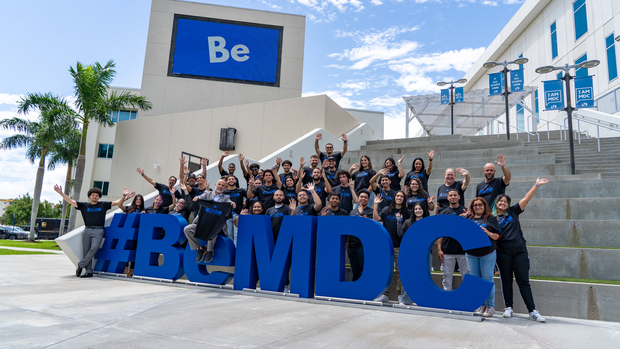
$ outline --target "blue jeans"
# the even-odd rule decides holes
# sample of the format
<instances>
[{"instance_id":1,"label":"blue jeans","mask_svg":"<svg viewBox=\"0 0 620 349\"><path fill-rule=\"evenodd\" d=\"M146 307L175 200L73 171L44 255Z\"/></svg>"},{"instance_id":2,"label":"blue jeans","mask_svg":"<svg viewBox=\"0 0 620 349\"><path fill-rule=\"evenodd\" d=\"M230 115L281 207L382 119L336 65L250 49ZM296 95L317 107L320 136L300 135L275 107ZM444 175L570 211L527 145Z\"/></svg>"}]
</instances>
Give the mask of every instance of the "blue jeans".
<instances>
[{"instance_id":1,"label":"blue jeans","mask_svg":"<svg viewBox=\"0 0 620 349\"><path fill-rule=\"evenodd\" d=\"M363 270L364 264L364 251L362 247L357 248L353 248L349 247L348 251L348 255L352 272L352 281L356 281L361 275Z\"/></svg>"},{"instance_id":2,"label":"blue jeans","mask_svg":"<svg viewBox=\"0 0 620 349\"><path fill-rule=\"evenodd\" d=\"M232 212L232 218L227 220L227 234L230 239L232 239L236 247L237 241L237 230L238 228L234 225L234 221L237 216L239 215L234 212Z\"/></svg>"},{"instance_id":3,"label":"blue jeans","mask_svg":"<svg viewBox=\"0 0 620 349\"><path fill-rule=\"evenodd\" d=\"M494 269L496 262L496 251L494 251L487 255L481 257L477 257L466 253L467 262L469 270L469 274L476 276L493 283L490 295L488 297L485 303L485 305L490 307L494 307L495 293L495 287L493 278L494 276Z\"/></svg>"}]
</instances>

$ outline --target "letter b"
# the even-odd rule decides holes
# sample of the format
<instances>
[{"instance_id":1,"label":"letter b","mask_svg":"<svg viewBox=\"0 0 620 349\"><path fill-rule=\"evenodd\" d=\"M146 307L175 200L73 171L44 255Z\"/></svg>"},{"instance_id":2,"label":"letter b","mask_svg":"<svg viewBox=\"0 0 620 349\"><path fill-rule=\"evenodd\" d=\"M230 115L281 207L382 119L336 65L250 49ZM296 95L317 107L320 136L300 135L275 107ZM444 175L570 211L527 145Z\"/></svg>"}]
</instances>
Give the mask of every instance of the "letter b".
<instances>
[{"instance_id":1,"label":"letter b","mask_svg":"<svg viewBox=\"0 0 620 349\"><path fill-rule=\"evenodd\" d=\"M219 63L224 62L228 60L230 56L228 50L225 49L226 42L224 38L220 36L216 36L212 37L208 37L208 41L209 55L210 63ZM217 57L218 52L221 53L221 57Z\"/></svg>"}]
</instances>

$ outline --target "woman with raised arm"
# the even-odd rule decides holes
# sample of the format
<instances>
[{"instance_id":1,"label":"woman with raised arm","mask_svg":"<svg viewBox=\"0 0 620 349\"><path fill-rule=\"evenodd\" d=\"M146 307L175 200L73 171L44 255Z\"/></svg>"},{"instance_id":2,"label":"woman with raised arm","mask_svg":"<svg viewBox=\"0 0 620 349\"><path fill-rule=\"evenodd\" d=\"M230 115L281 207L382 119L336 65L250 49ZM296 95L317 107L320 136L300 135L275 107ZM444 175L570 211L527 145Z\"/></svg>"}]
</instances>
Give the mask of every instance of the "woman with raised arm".
<instances>
[{"instance_id":1,"label":"woman with raised arm","mask_svg":"<svg viewBox=\"0 0 620 349\"><path fill-rule=\"evenodd\" d=\"M370 159L366 154L360 157L360 162L354 164L350 167L349 172L354 180L355 184L354 188L356 193L362 190L366 190L372 193L372 186L369 180L375 176L376 172L372 167L372 163Z\"/></svg>"},{"instance_id":2,"label":"woman with raised arm","mask_svg":"<svg viewBox=\"0 0 620 349\"><path fill-rule=\"evenodd\" d=\"M530 268L528 251L519 220L519 216L525 209L527 205L540 186L549 182L544 178L537 178L535 184L528 192L525 197L516 204L511 206L511 198L504 194L500 195L496 198L493 213L497 217L502 233L502 239L497 242L497 263L500 273L503 295L506 306L503 316L505 318L510 318L513 314L513 291L512 287L513 283L513 273L522 297L529 313L529 319L539 322L544 322L546 321L535 308L535 305L529 281L529 272Z\"/></svg>"},{"instance_id":3,"label":"woman with raised arm","mask_svg":"<svg viewBox=\"0 0 620 349\"><path fill-rule=\"evenodd\" d=\"M404 154L398 161L398 167L396 167L396 161L392 158L387 158L384 163L384 167L382 167L388 171L384 173L390 180L390 188L396 191L401 190L400 180L404 177L404 170L402 166L402 162L404 158Z\"/></svg>"},{"instance_id":4,"label":"woman with raised arm","mask_svg":"<svg viewBox=\"0 0 620 349\"><path fill-rule=\"evenodd\" d=\"M422 181L418 178L413 178L405 187L406 199L406 203L409 210L412 211L415 204L420 204L427 214L428 214L435 209L434 196L431 197L423 188Z\"/></svg>"},{"instance_id":5,"label":"woman with raised arm","mask_svg":"<svg viewBox=\"0 0 620 349\"><path fill-rule=\"evenodd\" d=\"M428 192L428 180L431 174L432 169L433 165L433 159L435 154L432 149L428 154L429 159L429 163L428 168L425 168L424 160L419 157L415 159L412 164L412 169L405 177L405 186L407 186L412 179L417 178L422 182L423 189Z\"/></svg>"}]
</instances>

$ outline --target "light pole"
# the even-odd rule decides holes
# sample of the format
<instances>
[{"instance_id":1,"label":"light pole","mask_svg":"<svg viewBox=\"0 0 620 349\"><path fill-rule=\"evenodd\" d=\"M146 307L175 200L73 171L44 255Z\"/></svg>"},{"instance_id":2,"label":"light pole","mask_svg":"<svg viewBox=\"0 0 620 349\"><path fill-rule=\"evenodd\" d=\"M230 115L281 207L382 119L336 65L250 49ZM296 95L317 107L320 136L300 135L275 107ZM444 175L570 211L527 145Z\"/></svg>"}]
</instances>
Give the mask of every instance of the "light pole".
<instances>
[{"instance_id":1,"label":"light pole","mask_svg":"<svg viewBox=\"0 0 620 349\"><path fill-rule=\"evenodd\" d=\"M577 109L572 106L570 87L570 82L574 77L570 75L570 69L577 68L582 68L586 69L595 67L600 64L600 60L588 60L590 61L585 61L579 64L571 65L566 64L563 66L545 66L537 68L535 71L540 74L546 74L556 70L564 70L564 76L560 79L565 81L566 97L566 106L563 110L567 112L569 135L570 165L571 163L571 174L575 176L576 172L574 153L573 131L572 120L572 111Z\"/></svg>"},{"instance_id":2,"label":"light pole","mask_svg":"<svg viewBox=\"0 0 620 349\"><path fill-rule=\"evenodd\" d=\"M510 70L506 67L510 64L516 64L521 65L526 63L530 60L522 57L515 60L511 61L498 62L490 61L483 64L483 67L489 69L494 67L498 65L503 65L503 69L502 71L504 78L504 93L501 93L504 95L505 101L506 124L506 128L507 140L510 140L510 131L509 126L510 128L509 117L509 107L508 96L511 92L508 91L508 73Z\"/></svg>"},{"instance_id":3,"label":"light pole","mask_svg":"<svg viewBox=\"0 0 620 349\"><path fill-rule=\"evenodd\" d=\"M444 86L448 84L450 84L450 104L449 102L451 109L451 135L454 135L454 121L453 108L455 103L454 100L454 85L455 83L459 83L463 84L467 82L467 81L468 80L463 78L456 81L444 82L438 82L437 85L440 86Z\"/></svg>"}]
</instances>

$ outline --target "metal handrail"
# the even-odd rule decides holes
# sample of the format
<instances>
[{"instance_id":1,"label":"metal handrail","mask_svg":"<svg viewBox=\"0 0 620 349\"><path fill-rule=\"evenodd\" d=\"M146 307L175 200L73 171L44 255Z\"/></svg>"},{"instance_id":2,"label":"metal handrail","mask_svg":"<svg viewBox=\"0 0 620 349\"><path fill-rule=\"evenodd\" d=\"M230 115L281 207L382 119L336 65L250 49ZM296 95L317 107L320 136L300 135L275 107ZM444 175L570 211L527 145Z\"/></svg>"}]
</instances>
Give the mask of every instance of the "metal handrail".
<instances>
[{"instance_id":1,"label":"metal handrail","mask_svg":"<svg viewBox=\"0 0 620 349\"><path fill-rule=\"evenodd\" d=\"M587 130L583 132L580 131L580 127L579 120L577 120L578 124L578 128L577 130L573 130L574 135L571 136L578 139L578 143L581 144L581 134L584 133L585 133L588 138L590 138L589 132ZM564 120L564 124L565 126L568 119L568 117L567 116Z\"/></svg>"},{"instance_id":2,"label":"metal handrail","mask_svg":"<svg viewBox=\"0 0 620 349\"><path fill-rule=\"evenodd\" d=\"M598 152L602 151L601 150L600 145L600 127L604 127L605 128L613 131L620 132L620 127L614 126L610 126L612 125L616 125L612 123L611 122L609 126L602 124L604 123L597 119L594 119L598 121L596 122L585 119L585 117L581 115L578 115L577 121L578 125L578 128L580 128L580 122L582 122L590 124L597 126L597 140ZM565 123L567 119L568 118L565 118ZM575 116L573 113L573 117ZM580 117L581 119L578 118Z\"/></svg>"},{"instance_id":3,"label":"metal handrail","mask_svg":"<svg viewBox=\"0 0 620 349\"><path fill-rule=\"evenodd\" d=\"M539 121L542 121L546 122L547 126L548 140L550 140L550 131L549 124L553 124L559 127L560 133L560 140L566 140L566 130L565 126L562 125L551 121L538 118ZM527 121L528 119L528 125L531 125L530 120L530 118L534 116L533 115L529 115ZM562 138L562 134L564 134L564 139Z\"/></svg>"},{"instance_id":4,"label":"metal handrail","mask_svg":"<svg viewBox=\"0 0 620 349\"><path fill-rule=\"evenodd\" d=\"M536 135L538 139L538 142L540 142L540 136L538 132L534 133L531 133L527 131L521 129L516 126L512 125L510 125L508 126L514 128L517 130L516 136L518 141L519 137L519 133L518 131L520 131L528 134L528 144L530 141L530 135ZM503 124L505 123L498 120L498 124ZM498 135L499 133L499 126L498 128Z\"/></svg>"}]
</instances>

